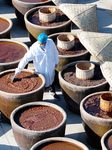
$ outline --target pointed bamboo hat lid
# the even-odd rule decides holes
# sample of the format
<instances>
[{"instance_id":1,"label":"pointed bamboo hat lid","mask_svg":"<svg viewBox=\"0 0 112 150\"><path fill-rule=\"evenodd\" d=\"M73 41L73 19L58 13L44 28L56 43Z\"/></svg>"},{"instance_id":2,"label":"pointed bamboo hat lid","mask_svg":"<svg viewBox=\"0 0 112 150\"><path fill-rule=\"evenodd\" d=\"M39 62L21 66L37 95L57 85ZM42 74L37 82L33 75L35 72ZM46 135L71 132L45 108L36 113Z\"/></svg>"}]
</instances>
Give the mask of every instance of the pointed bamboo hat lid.
<instances>
[{"instance_id":1,"label":"pointed bamboo hat lid","mask_svg":"<svg viewBox=\"0 0 112 150\"><path fill-rule=\"evenodd\" d=\"M106 61L100 65L101 70L104 77L110 85L112 88L112 62L110 61Z\"/></svg>"},{"instance_id":2,"label":"pointed bamboo hat lid","mask_svg":"<svg viewBox=\"0 0 112 150\"><path fill-rule=\"evenodd\" d=\"M90 53L95 57L98 62L102 63L106 61L112 61L112 34L105 33L91 32L82 31L82 33L81 31L78 35L78 39L79 38L81 42Z\"/></svg>"},{"instance_id":3,"label":"pointed bamboo hat lid","mask_svg":"<svg viewBox=\"0 0 112 150\"><path fill-rule=\"evenodd\" d=\"M78 26L78 27L84 31L98 32L99 31L98 26L97 12L97 8L96 4L70 4L64 3L66 4L60 4L59 7L62 12L63 10L63 14L64 12L68 18L72 20L72 22Z\"/></svg>"},{"instance_id":4,"label":"pointed bamboo hat lid","mask_svg":"<svg viewBox=\"0 0 112 150\"><path fill-rule=\"evenodd\" d=\"M60 4L67 3L77 4L78 2L78 0L51 0L53 1L55 5L59 6Z\"/></svg>"}]
</instances>

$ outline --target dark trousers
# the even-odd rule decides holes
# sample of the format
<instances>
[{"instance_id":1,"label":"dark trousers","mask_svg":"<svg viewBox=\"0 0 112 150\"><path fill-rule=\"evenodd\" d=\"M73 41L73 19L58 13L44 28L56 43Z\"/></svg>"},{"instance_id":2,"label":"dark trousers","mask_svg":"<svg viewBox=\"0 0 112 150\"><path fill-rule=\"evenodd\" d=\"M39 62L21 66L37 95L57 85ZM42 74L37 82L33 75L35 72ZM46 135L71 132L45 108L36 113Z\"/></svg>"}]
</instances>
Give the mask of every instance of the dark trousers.
<instances>
[{"instance_id":1,"label":"dark trousers","mask_svg":"<svg viewBox=\"0 0 112 150\"><path fill-rule=\"evenodd\" d=\"M45 88L45 90L49 89L50 92L54 92L55 94L55 82L53 82L50 86Z\"/></svg>"},{"instance_id":2,"label":"dark trousers","mask_svg":"<svg viewBox=\"0 0 112 150\"><path fill-rule=\"evenodd\" d=\"M54 92L55 94L55 82L53 82L52 85L49 86L49 90L50 92Z\"/></svg>"}]
</instances>

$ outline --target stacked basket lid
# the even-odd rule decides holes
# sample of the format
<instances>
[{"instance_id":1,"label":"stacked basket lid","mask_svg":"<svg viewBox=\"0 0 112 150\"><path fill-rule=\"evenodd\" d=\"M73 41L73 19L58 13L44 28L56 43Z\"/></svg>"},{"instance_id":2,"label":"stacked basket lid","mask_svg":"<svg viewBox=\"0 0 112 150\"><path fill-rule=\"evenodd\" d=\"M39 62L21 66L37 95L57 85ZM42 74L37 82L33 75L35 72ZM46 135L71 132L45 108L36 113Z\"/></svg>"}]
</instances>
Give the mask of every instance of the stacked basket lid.
<instances>
[{"instance_id":1,"label":"stacked basket lid","mask_svg":"<svg viewBox=\"0 0 112 150\"><path fill-rule=\"evenodd\" d=\"M78 36L80 40L87 49L96 59L101 65L100 66L103 74L105 78L109 83L112 87L112 80L111 76L112 72L112 61L111 63L112 59L112 34L105 33L101 33L89 32L88 32L85 31L81 32Z\"/></svg>"}]
</instances>

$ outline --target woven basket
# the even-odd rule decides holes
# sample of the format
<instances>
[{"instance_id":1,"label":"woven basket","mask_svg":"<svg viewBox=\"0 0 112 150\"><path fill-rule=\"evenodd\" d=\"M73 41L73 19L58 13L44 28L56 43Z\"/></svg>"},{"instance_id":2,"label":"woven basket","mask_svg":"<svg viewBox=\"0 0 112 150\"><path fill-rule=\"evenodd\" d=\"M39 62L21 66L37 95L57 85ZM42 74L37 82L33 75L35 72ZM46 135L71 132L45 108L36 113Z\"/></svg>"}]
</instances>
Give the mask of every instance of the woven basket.
<instances>
[{"instance_id":1,"label":"woven basket","mask_svg":"<svg viewBox=\"0 0 112 150\"><path fill-rule=\"evenodd\" d=\"M97 11L97 6L94 4L70 4L64 3L66 4L60 4L59 7L62 12L63 10L63 14L64 12L70 20L71 19L73 23L77 25L78 27L84 31L98 32L99 31L98 26Z\"/></svg>"},{"instance_id":2,"label":"woven basket","mask_svg":"<svg viewBox=\"0 0 112 150\"><path fill-rule=\"evenodd\" d=\"M77 63L76 66L76 77L80 80L87 80L93 78L94 74L94 70L95 66L93 63L87 62L79 62L81 63Z\"/></svg>"},{"instance_id":3,"label":"woven basket","mask_svg":"<svg viewBox=\"0 0 112 150\"><path fill-rule=\"evenodd\" d=\"M112 112L112 92L108 92L106 93L102 93L100 96L100 108L104 111L108 112Z\"/></svg>"},{"instance_id":4,"label":"woven basket","mask_svg":"<svg viewBox=\"0 0 112 150\"><path fill-rule=\"evenodd\" d=\"M74 35L70 34L61 34L57 36L57 47L60 49L65 51L70 50L74 47L75 38Z\"/></svg>"},{"instance_id":5,"label":"woven basket","mask_svg":"<svg viewBox=\"0 0 112 150\"><path fill-rule=\"evenodd\" d=\"M98 62L102 63L106 61L112 61L112 34L103 33L89 32L85 32L83 31L78 34L78 38L79 38L81 42L88 51L95 57Z\"/></svg>"}]
</instances>

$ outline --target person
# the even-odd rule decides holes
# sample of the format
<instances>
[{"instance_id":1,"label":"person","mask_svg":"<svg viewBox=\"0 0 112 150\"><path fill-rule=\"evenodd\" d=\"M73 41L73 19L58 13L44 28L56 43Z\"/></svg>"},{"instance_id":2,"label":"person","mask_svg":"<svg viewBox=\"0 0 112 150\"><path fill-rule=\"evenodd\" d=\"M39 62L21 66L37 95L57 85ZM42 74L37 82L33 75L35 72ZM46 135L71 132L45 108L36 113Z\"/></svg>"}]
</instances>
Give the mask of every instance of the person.
<instances>
[{"instance_id":1,"label":"person","mask_svg":"<svg viewBox=\"0 0 112 150\"><path fill-rule=\"evenodd\" d=\"M29 61L33 61L34 66L36 71L40 73L45 77L46 81L45 87L49 88L49 94L56 99L60 99L60 98L55 92L55 85L54 81L55 75L55 68L57 68L59 60L58 56L58 52L56 47L55 44L52 39L48 38L48 37L45 33L41 33L37 38L37 41L31 45L30 49L29 50L24 56L18 65L18 66L15 71L15 76L14 74L13 78L21 72L28 63Z\"/></svg>"}]
</instances>

